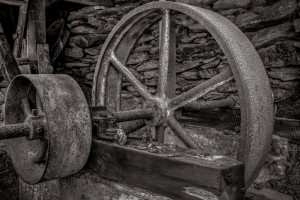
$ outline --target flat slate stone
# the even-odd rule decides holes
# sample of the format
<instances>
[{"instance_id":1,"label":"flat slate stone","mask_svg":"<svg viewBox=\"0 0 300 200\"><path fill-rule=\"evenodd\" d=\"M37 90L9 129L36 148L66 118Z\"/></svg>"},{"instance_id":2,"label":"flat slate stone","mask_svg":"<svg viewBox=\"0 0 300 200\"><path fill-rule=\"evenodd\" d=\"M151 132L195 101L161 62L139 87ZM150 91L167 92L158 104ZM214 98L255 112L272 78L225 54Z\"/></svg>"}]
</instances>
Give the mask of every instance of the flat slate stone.
<instances>
[{"instance_id":1,"label":"flat slate stone","mask_svg":"<svg viewBox=\"0 0 300 200\"><path fill-rule=\"evenodd\" d=\"M255 29L257 30L270 25L270 24L274 24L274 25L278 22L280 22L289 19L293 17L295 13L297 8L297 4L296 0L281 0L276 2L272 5L263 7L254 12L249 12L238 15L236 19L236 23L238 27L244 30Z\"/></svg>"},{"instance_id":2,"label":"flat slate stone","mask_svg":"<svg viewBox=\"0 0 300 200\"><path fill-rule=\"evenodd\" d=\"M277 192L277 191L266 188L262 188L261 190L258 190L254 188L251 187L247 190L246 195L246 199L249 200L293 200L293 198L291 196L283 194L284 193Z\"/></svg>"},{"instance_id":3,"label":"flat slate stone","mask_svg":"<svg viewBox=\"0 0 300 200\"><path fill-rule=\"evenodd\" d=\"M66 48L65 51L65 56L73 59L80 59L84 57L84 54L82 49L80 48Z\"/></svg>"},{"instance_id":4,"label":"flat slate stone","mask_svg":"<svg viewBox=\"0 0 300 200\"><path fill-rule=\"evenodd\" d=\"M258 48L263 47L265 47L273 44L279 41L286 40L295 37L295 33L291 32L292 26L294 26L290 23L286 23L263 29L260 30L253 36L252 41L253 45Z\"/></svg>"},{"instance_id":5,"label":"flat slate stone","mask_svg":"<svg viewBox=\"0 0 300 200\"><path fill-rule=\"evenodd\" d=\"M300 19L295 19L293 24L295 29L296 33L299 33L300 31Z\"/></svg>"},{"instance_id":6,"label":"flat slate stone","mask_svg":"<svg viewBox=\"0 0 300 200\"><path fill-rule=\"evenodd\" d=\"M159 67L159 62L154 60L149 61L151 62L147 62L137 67L136 71L140 72L147 71L151 70L156 69Z\"/></svg>"},{"instance_id":7,"label":"flat slate stone","mask_svg":"<svg viewBox=\"0 0 300 200\"><path fill-rule=\"evenodd\" d=\"M291 65L300 65L300 59L297 51L293 41L286 41L282 42L279 42L273 45L266 48L262 48L258 50L259 55L262 60L265 67L266 68L279 68Z\"/></svg>"},{"instance_id":8,"label":"flat slate stone","mask_svg":"<svg viewBox=\"0 0 300 200\"><path fill-rule=\"evenodd\" d=\"M213 9L216 10L222 10L236 8L249 8L249 7L251 4L251 0L219 0L213 4Z\"/></svg>"},{"instance_id":9,"label":"flat slate stone","mask_svg":"<svg viewBox=\"0 0 300 200\"><path fill-rule=\"evenodd\" d=\"M281 79L279 80L286 81L299 80L300 78L300 68L298 67L285 67L283 68L274 68L270 70L272 71L268 71L268 75L272 78L277 79Z\"/></svg>"}]
</instances>

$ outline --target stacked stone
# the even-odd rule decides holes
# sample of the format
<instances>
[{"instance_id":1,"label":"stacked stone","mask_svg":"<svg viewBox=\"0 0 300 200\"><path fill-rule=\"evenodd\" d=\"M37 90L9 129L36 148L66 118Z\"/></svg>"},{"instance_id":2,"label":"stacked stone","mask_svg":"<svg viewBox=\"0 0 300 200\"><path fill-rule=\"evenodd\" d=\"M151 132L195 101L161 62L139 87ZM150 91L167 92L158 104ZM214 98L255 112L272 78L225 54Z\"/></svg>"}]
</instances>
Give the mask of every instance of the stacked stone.
<instances>
[{"instance_id":1,"label":"stacked stone","mask_svg":"<svg viewBox=\"0 0 300 200\"><path fill-rule=\"evenodd\" d=\"M140 4L128 4L124 6L114 7L97 6L87 7L80 10L73 12L71 12L68 18L68 27L71 31L71 35L69 43L67 47L64 52L65 58L63 62L58 69L56 73L63 73L68 74L75 78L78 82L86 84L90 86L92 85L93 77L96 64L102 46L105 40L112 29L115 25L126 13L139 5Z\"/></svg>"}]
</instances>

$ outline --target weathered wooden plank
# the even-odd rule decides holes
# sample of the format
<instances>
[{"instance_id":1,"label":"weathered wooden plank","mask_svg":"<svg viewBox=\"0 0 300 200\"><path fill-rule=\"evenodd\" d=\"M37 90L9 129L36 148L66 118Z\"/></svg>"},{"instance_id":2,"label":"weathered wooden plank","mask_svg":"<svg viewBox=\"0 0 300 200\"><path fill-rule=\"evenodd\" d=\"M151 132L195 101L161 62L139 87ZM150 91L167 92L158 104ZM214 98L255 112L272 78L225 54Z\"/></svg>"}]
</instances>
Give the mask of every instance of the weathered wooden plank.
<instances>
[{"instance_id":1,"label":"weathered wooden plank","mask_svg":"<svg viewBox=\"0 0 300 200\"><path fill-rule=\"evenodd\" d=\"M191 156L197 154L196 150L190 155L186 154L181 151L170 154L157 154L127 146L125 147L100 141L94 141L90 158L92 169L97 171L101 175L109 179L116 180L148 190L175 199L188 199L192 200L207 199L211 199L215 200L222 199L240 200L244 198L243 190L244 184L244 168L243 164L233 159L226 157L198 156Z\"/></svg>"},{"instance_id":2,"label":"weathered wooden plank","mask_svg":"<svg viewBox=\"0 0 300 200\"><path fill-rule=\"evenodd\" d=\"M112 0L47 0L46 2L46 6L48 7L54 4L54 3L61 2L63 1L76 3L90 6L100 5L107 6L112 6L114 5Z\"/></svg>"},{"instance_id":3,"label":"weathered wooden plank","mask_svg":"<svg viewBox=\"0 0 300 200\"><path fill-rule=\"evenodd\" d=\"M22 45L24 34L26 24L27 14L28 4L28 0L25 0L25 4L20 7L19 10L18 22L16 31L14 40L13 55L16 57L14 58L19 58L21 53Z\"/></svg>"},{"instance_id":4,"label":"weathered wooden plank","mask_svg":"<svg viewBox=\"0 0 300 200\"><path fill-rule=\"evenodd\" d=\"M1 3L9 5L18 6L22 6L27 3L26 2L25 0L0 0L0 4Z\"/></svg>"},{"instance_id":5,"label":"weathered wooden plank","mask_svg":"<svg viewBox=\"0 0 300 200\"><path fill-rule=\"evenodd\" d=\"M38 73L41 74L52 74L53 72L53 67L51 66L49 52L49 48L48 44L39 44L37 45L38 61Z\"/></svg>"},{"instance_id":6,"label":"weathered wooden plank","mask_svg":"<svg viewBox=\"0 0 300 200\"><path fill-rule=\"evenodd\" d=\"M28 4L28 15L27 36L27 46L28 58L32 60L37 58L37 44L45 44L46 42L46 26L45 21L46 23L45 16L45 0L30 0Z\"/></svg>"},{"instance_id":7,"label":"weathered wooden plank","mask_svg":"<svg viewBox=\"0 0 300 200\"><path fill-rule=\"evenodd\" d=\"M20 74L21 74L20 70L16 61L14 57L4 33L1 23L0 24L0 67L3 75L5 79L8 83L16 76Z\"/></svg>"},{"instance_id":8,"label":"weathered wooden plank","mask_svg":"<svg viewBox=\"0 0 300 200\"><path fill-rule=\"evenodd\" d=\"M36 63L33 63L33 61L31 61L30 62L28 58L27 60L28 55L27 54L27 44L26 39L23 39L22 43L21 56L24 60L25 57L25 62L27 61L29 62L27 63L22 63L22 61L17 60L18 64L22 74L31 74L31 66L36 65L37 65L37 61L34 61Z\"/></svg>"}]
</instances>

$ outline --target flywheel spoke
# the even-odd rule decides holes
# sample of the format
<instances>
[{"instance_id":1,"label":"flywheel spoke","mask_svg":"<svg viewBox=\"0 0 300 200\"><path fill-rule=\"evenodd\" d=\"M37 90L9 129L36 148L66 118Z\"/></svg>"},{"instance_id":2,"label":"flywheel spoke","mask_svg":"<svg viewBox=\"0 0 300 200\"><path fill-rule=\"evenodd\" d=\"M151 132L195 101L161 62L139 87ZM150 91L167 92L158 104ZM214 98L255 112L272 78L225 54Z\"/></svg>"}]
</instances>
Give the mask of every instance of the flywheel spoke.
<instances>
[{"instance_id":1,"label":"flywheel spoke","mask_svg":"<svg viewBox=\"0 0 300 200\"><path fill-rule=\"evenodd\" d=\"M184 110L191 111L197 110L210 109L215 108L230 107L234 105L235 104L235 100L233 98L229 97L228 98L219 100L215 100L199 102L194 101L189 103L184 106L183 107Z\"/></svg>"},{"instance_id":2,"label":"flywheel spoke","mask_svg":"<svg viewBox=\"0 0 300 200\"><path fill-rule=\"evenodd\" d=\"M144 99L148 100L153 99L153 97L150 93L140 81L130 72L126 66L124 66L122 62L116 57L115 53L111 53L111 55L110 60L115 67L127 80L137 91Z\"/></svg>"},{"instance_id":3,"label":"flywheel spoke","mask_svg":"<svg viewBox=\"0 0 300 200\"><path fill-rule=\"evenodd\" d=\"M185 130L177 120L173 117L169 117L168 122L168 124L171 129L177 136L187 147L197 149L201 149L203 150L195 141Z\"/></svg>"},{"instance_id":4,"label":"flywheel spoke","mask_svg":"<svg viewBox=\"0 0 300 200\"><path fill-rule=\"evenodd\" d=\"M186 92L177 96L170 101L169 103L169 107L173 110L175 110L199 98L203 96L209 92L213 90L231 80L233 79L231 69L227 68L219 74L212 78L198 85Z\"/></svg>"},{"instance_id":5,"label":"flywheel spoke","mask_svg":"<svg viewBox=\"0 0 300 200\"><path fill-rule=\"evenodd\" d=\"M171 27L170 10L166 9L162 9L162 20L160 24L160 58L159 75L157 89L157 96L164 99L168 96L169 97L175 95L176 77L176 36L175 29Z\"/></svg>"}]
</instances>

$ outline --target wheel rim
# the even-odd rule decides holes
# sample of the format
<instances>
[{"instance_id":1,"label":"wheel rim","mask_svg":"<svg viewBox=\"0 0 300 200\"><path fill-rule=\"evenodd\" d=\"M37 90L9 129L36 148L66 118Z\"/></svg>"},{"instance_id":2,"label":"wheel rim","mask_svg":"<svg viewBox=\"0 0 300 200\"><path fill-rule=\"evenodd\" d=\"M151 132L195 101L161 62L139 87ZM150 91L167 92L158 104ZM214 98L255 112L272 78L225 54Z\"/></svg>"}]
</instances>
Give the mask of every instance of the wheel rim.
<instances>
[{"instance_id":1,"label":"wheel rim","mask_svg":"<svg viewBox=\"0 0 300 200\"><path fill-rule=\"evenodd\" d=\"M273 121L274 117L272 93L264 67L254 47L244 34L234 25L227 19L211 11L197 7L184 4L169 2L153 2L139 7L129 13L116 25L103 46L96 68L93 87L93 105L97 105L106 106L116 111L120 110L120 96L122 79L122 75L131 83L144 99L154 101L158 104L161 99L168 100L163 95L166 89L162 86L158 93L162 95L158 98L153 98L151 94L146 92L135 79L122 63L126 63L132 49L145 30L160 19L154 16L146 18L146 16L157 14L161 10L163 14L162 31L168 29L168 23L164 23L169 17L169 10L178 11L193 18L206 28L211 34L217 42L225 54L229 62L231 71L237 84L241 107L241 136L238 156L238 160L242 161L245 165L245 178L246 186L249 187L256 177L263 165L268 152L273 130ZM174 109L200 96L193 91L188 94L188 99L180 95L168 101L168 106ZM216 78L209 82L209 86L216 86L221 82L225 82L230 80L231 74L228 70L220 73ZM159 80L164 76L164 71L161 66L166 66L165 61L160 59L159 74ZM169 124L173 124L173 129L177 124L173 117L169 117ZM201 87L196 86L198 90L208 88L203 86ZM170 40L166 39L168 41L161 41L161 46ZM168 52L163 53L165 56Z\"/></svg>"}]
</instances>

